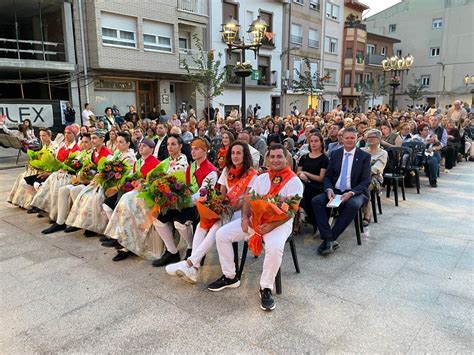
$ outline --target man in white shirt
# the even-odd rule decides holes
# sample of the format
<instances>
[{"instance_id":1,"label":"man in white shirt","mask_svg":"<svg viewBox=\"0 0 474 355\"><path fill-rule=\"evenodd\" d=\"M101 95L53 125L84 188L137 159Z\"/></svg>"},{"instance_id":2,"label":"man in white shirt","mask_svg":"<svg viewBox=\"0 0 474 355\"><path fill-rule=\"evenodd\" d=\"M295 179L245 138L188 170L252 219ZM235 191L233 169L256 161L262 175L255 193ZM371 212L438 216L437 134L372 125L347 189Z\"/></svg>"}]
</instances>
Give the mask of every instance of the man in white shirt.
<instances>
[{"instance_id":1,"label":"man in white shirt","mask_svg":"<svg viewBox=\"0 0 474 355\"><path fill-rule=\"evenodd\" d=\"M262 224L257 231L262 237L264 242L265 254L260 284L261 310L270 311L276 307L272 295L274 281L281 264L285 243L292 230L293 222L293 217L287 217L285 220ZM223 275L217 280L208 286L208 290L216 292L228 288L236 288L241 284L235 269L232 243L249 239L255 232L251 227L250 218L251 214L250 205L244 203L241 220L235 220L225 225L218 230L216 236L216 244ZM297 195L301 197L303 193L303 186L300 180L296 175L287 165L286 157L287 151L280 143L269 147L269 158L270 171L258 176L251 190L261 195L271 194L273 196L293 197Z\"/></svg>"},{"instance_id":2,"label":"man in white shirt","mask_svg":"<svg viewBox=\"0 0 474 355\"><path fill-rule=\"evenodd\" d=\"M91 110L91 105L88 103L87 102L84 106L84 110L82 112L82 125L89 127L91 126L90 119L89 117L94 114Z\"/></svg>"}]
</instances>

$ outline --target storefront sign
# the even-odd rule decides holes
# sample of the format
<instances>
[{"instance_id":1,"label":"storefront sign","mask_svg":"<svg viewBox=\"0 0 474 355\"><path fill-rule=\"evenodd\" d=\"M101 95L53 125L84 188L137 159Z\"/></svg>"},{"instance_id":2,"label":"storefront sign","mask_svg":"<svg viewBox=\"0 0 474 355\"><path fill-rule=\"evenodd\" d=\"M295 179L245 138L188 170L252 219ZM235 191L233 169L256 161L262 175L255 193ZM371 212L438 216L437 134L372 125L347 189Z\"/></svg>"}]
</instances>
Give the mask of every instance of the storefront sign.
<instances>
[{"instance_id":1,"label":"storefront sign","mask_svg":"<svg viewBox=\"0 0 474 355\"><path fill-rule=\"evenodd\" d=\"M109 80L102 79L94 81L94 85L95 89L112 90L125 90L130 91L135 90L135 82L131 80Z\"/></svg>"},{"instance_id":2,"label":"storefront sign","mask_svg":"<svg viewBox=\"0 0 474 355\"><path fill-rule=\"evenodd\" d=\"M29 119L34 127L51 127L54 125L53 114L53 109L52 105L46 104L10 104L0 103L0 116L6 116L5 124L10 127L14 127L23 122L24 120Z\"/></svg>"}]
</instances>

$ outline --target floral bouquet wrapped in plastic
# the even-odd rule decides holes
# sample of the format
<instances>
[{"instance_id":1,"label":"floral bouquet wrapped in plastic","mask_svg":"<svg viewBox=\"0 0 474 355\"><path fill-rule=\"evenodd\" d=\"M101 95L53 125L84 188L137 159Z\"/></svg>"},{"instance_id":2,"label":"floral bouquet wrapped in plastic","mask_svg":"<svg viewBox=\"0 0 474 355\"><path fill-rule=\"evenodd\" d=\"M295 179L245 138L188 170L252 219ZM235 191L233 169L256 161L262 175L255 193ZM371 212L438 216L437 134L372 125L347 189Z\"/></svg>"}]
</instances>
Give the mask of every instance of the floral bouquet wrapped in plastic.
<instances>
[{"instance_id":1,"label":"floral bouquet wrapped in plastic","mask_svg":"<svg viewBox=\"0 0 474 355\"><path fill-rule=\"evenodd\" d=\"M96 183L100 186L106 191L111 188L115 188L122 185L131 169L129 164L126 161L118 159L108 160L102 157L97 166L98 172L96 179Z\"/></svg>"},{"instance_id":2,"label":"floral bouquet wrapped in plastic","mask_svg":"<svg viewBox=\"0 0 474 355\"><path fill-rule=\"evenodd\" d=\"M82 152L71 152L65 160L64 160L62 169L68 172L73 174L77 174L77 172L81 170L83 162L83 157L81 153Z\"/></svg>"},{"instance_id":3,"label":"floral bouquet wrapped in plastic","mask_svg":"<svg viewBox=\"0 0 474 355\"><path fill-rule=\"evenodd\" d=\"M90 183L93 179L97 173L97 168L96 164L93 163L91 159L87 158L83 160L81 169L77 172L76 177L76 182L78 183L82 183L86 185Z\"/></svg>"},{"instance_id":4,"label":"floral bouquet wrapped in plastic","mask_svg":"<svg viewBox=\"0 0 474 355\"><path fill-rule=\"evenodd\" d=\"M152 208L153 214L164 214L170 210L176 210L180 211L185 208L192 207L192 192L189 185L185 183L185 174L181 171L170 174L166 174L162 172L156 171L150 177L151 171L147 178L147 182L141 187L141 191L138 196L144 199L147 205Z\"/></svg>"},{"instance_id":5,"label":"floral bouquet wrapped in plastic","mask_svg":"<svg viewBox=\"0 0 474 355\"><path fill-rule=\"evenodd\" d=\"M222 220L223 224L231 220L233 215L233 210L229 200L218 190L211 186L207 187L204 187L199 190L200 198L196 201L196 205L200 218L200 229L209 230L218 220Z\"/></svg>"},{"instance_id":6,"label":"floral bouquet wrapped in plastic","mask_svg":"<svg viewBox=\"0 0 474 355\"><path fill-rule=\"evenodd\" d=\"M246 198L251 210L251 220L254 233L250 238L248 242L249 247L255 256L259 256L263 249L262 235L259 231L259 226L266 223L281 221L295 216L298 210L301 197L297 195L293 197L284 197L279 195L271 196L266 196L251 192Z\"/></svg>"},{"instance_id":7,"label":"floral bouquet wrapped in plastic","mask_svg":"<svg viewBox=\"0 0 474 355\"><path fill-rule=\"evenodd\" d=\"M43 150L37 151L27 150L27 154L30 158L29 164L34 168L47 172L54 172L59 170L62 168L63 164L47 150Z\"/></svg>"}]
</instances>

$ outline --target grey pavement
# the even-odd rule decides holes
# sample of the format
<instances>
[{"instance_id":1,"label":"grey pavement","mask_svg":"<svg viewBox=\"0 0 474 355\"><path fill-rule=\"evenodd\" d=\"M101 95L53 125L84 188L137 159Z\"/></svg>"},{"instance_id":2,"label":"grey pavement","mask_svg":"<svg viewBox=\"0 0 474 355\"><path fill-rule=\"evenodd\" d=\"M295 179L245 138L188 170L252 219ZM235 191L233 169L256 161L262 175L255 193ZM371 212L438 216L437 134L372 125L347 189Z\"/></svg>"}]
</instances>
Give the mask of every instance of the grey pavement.
<instances>
[{"instance_id":1,"label":"grey pavement","mask_svg":"<svg viewBox=\"0 0 474 355\"><path fill-rule=\"evenodd\" d=\"M207 257L196 286L167 275L164 269L153 268L149 262L135 257L116 263L112 262L113 250L101 247L97 238L84 238L81 233L41 235L40 231L47 226L47 222L5 202L7 194L21 168L0 171L0 274L1 294L0 351L5 354L66 352L83 353L151 352L155 353L200 352L253 353L332 353L353 352L374 353L390 352L473 353L473 248L474 164L463 162L448 174L442 174L438 189L432 189L423 177L421 195L408 188L407 199L396 208L392 199L382 198L383 211L378 224L371 224L361 246L357 246L353 225L340 238L341 247L329 257L318 257L315 250L321 241L313 239L308 230L297 238L297 249L302 273L295 274L289 250L285 252L282 268L283 295L276 296L277 308L269 314L259 309L258 287L263 258L248 257L241 288L215 293L206 291L206 285L221 275L215 249Z\"/></svg>"}]
</instances>

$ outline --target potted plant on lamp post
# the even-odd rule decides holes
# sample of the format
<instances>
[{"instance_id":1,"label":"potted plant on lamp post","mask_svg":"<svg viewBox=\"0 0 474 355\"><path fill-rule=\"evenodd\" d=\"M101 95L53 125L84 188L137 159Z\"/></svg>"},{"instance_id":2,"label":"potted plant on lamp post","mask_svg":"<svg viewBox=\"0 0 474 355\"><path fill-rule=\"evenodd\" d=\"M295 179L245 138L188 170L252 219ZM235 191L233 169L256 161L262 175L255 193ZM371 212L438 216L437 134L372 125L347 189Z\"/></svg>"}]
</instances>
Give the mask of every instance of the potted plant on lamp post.
<instances>
[{"instance_id":1,"label":"potted plant on lamp post","mask_svg":"<svg viewBox=\"0 0 474 355\"><path fill-rule=\"evenodd\" d=\"M244 63L238 62L237 62L234 68L234 74L239 77L243 78L248 77L252 74L252 64L248 62L242 62Z\"/></svg>"}]
</instances>

